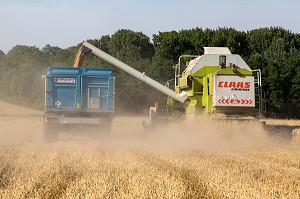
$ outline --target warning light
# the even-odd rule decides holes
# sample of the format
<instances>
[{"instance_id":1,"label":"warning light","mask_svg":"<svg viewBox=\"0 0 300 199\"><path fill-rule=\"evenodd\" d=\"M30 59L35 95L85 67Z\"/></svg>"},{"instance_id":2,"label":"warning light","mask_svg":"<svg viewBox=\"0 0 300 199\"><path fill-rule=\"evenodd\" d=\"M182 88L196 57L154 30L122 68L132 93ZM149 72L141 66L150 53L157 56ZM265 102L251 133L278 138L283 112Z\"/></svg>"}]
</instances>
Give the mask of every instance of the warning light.
<instances>
[{"instance_id":1,"label":"warning light","mask_svg":"<svg viewBox=\"0 0 300 199\"><path fill-rule=\"evenodd\" d=\"M237 67L234 63L233 65L232 63L231 68L235 74L237 71Z\"/></svg>"}]
</instances>

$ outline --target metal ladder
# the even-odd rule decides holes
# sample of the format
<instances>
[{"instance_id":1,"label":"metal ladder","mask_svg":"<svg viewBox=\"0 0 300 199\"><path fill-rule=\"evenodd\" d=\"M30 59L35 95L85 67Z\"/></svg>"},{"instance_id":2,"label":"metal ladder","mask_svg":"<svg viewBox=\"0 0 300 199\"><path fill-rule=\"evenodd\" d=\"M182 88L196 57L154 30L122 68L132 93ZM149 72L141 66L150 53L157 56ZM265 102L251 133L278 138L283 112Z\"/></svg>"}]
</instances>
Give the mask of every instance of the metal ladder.
<instances>
[{"instance_id":1,"label":"metal ladder","mask_svg":"<svg viewBox=\"0 0 300 199\"><path fill-rule=\"evenodd\" d=\"M258 118L260 118L262 115L262 92L261 75L261 70L259 69L255 70L252 70L254 78L255 94L255 113Z\"/></svg>"}]
</instances>

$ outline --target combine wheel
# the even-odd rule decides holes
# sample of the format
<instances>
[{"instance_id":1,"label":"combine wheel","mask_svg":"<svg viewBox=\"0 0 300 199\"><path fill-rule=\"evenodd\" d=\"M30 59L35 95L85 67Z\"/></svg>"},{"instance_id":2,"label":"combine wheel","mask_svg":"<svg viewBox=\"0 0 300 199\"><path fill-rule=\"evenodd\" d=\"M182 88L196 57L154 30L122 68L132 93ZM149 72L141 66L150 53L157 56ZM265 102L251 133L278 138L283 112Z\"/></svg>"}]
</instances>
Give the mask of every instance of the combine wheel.
<instances>
[{"instance_id":1,"label":"combine wheel","mask_svg":"<svg viewBox=\"0 0 300 199\"><path fill-rule=\"evenodd\" d=\"M58 125L56 124L45 122L44 123L44 133L43 131L44 137L44 142L47 143L56 142L58 140L59 132Z\"/></svg>"}]
</instances>

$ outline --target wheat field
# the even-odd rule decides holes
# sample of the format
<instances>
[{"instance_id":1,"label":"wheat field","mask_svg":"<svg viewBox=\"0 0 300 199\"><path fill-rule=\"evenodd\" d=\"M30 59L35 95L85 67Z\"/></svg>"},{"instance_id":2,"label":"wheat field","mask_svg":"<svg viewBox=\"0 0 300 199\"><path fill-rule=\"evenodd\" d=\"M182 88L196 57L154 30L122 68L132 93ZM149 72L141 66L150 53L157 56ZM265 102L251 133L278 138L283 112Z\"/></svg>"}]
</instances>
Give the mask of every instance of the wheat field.
<instances>
[{"instance_id":1,"label":"wheat field","mask_svg":"<svg viewBox=\"0 0 300 199\"><path fill-rule=\"evenodd\" d=\"M96 140L88 136L63 134L58 142L53 144L44 144L42 140L42 113L0 102L0 198L300 198L300 147L294 144L289 140L284 140L265 134L258 124L226 123L216 123L205 119L201 122L191 123L178 123L164 126L153 132L145 132L140 124L146 118L138 117L116 117L112 128L113 136L103 136L101 140Z\"/></svg>"}]
</instances>

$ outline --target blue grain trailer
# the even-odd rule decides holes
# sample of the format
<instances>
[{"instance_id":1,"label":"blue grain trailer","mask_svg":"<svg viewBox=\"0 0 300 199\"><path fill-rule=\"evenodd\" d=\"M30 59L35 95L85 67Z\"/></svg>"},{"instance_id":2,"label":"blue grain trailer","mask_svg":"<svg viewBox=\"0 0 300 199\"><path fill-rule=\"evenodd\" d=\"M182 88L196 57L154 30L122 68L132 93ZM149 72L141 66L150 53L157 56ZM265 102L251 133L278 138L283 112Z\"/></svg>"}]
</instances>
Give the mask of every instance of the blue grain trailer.
<instances>
[{"instance_id":1,"label":"blue grain trailer","mask_svg":"<svg viewBox=\"0 0 300 199\"><path fill-rule=\"evenodd\" d=\"M45 81L45 94L44 127L44 138L46 142L57 140L61 129L77 129L80 127L90 127L96 129L101 134L106 133L110 133L111 125L114 115L115 87L115 78L112 74L112 70L105 68L83 68L61 67L49 67Z\"/></svg>"}]
</instances>

